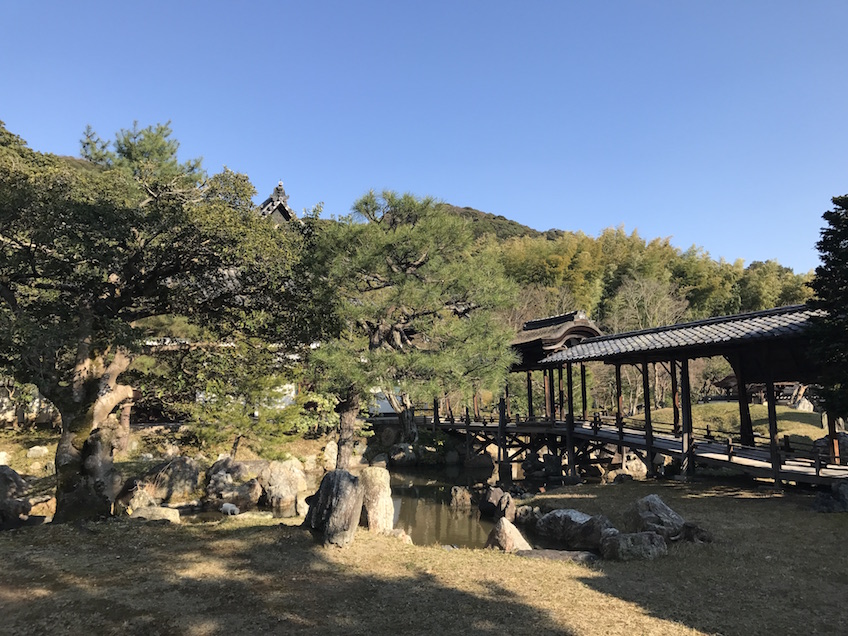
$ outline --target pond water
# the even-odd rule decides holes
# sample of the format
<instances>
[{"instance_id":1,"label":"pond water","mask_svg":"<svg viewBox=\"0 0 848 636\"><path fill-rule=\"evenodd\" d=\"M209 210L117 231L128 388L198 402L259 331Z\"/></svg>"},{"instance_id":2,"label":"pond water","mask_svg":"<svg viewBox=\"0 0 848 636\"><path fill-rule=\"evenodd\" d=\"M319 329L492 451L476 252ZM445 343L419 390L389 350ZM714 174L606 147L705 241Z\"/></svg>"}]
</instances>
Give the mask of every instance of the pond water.
<instances>
[{"instance_id":1,"label":"pond water","mask_svg":"<svg viewBox=\"0 0 848 636\"><path fill-rule=\"evenodd\" d=\"M454 485L469 485L486 480L486 476L462 473L454 474L434 470L397 473L392 472L391 483L394 508L394 527L405 531L412 538L414 545L447 545L460 547L483 548L494 524L492 520L481 518L476 507L469 511L459 511L450 509L451 489Z\"/></svg>"}]
</instances>

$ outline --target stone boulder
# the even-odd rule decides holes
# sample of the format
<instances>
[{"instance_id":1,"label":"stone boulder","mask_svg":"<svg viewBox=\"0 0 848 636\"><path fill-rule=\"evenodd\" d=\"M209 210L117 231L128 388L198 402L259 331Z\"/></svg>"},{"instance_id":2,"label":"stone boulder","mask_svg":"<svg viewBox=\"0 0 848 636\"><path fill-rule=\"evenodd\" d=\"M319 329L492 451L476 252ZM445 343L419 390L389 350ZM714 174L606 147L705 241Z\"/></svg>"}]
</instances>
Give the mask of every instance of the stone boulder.
<instances>
[{"instance_id":1,"label":"stone boulder","mask_svg":"<svg viewBox=\"0 0 848 636\"><path fill-rule=\"evenodd\" d=\"M175 524L180 524L181 520L178 510L165 507L153 506L149 506L133 510L129 517L133 519L142 519L150 521L154 521L165 520Z\"/></svg>"},{"instance_id":2,"label":"stone boulder","mask_svg":"<svg viewBox=\"0 0 848 636\"><path fill-rule=\"evenodd\" d=\"M451 488L451 497L450 506L451 510L464 511L471 510L473 506L473 502L471 493L467 487L459 486L458 485Z\"/></svg>"},{"instance_id":3,"label":"stone boulder","mask_svg":"<svg viewBox=\"0 0 848 636\"><path fill-rule=\"evenodd\" d=\"M848 512L848 483L841 481L832 484L830 493L824 492L819 492L813 503L813 509L819 512L833 513L834 512Z\"/></svg>"},{"instance_id":4,"label":"stone boulder","mask_svg":"<svg viewBox=\"0 0 848 636\"><path fill-rule=\"evenodd\" d=\"M392 446L388 454L390 465L398 467L408 467L417 465L418 459L412 444L404 443L400 443Z\"/></svg>"},{"instance_id":5,"label":"stone boulder","mask_svg":"<svg viewBox=\"0 0 848 636\"><path fill-rule=\"evenodd\" d=\"M485 517L492 518L496 517L499 509L499 503L505 492L500 488L491 486L488 487L480 501L479 506L480 514Z\"/></svg>"},{"instance_id":6,"label":"stone boulder","mask_svg":"<svg viewBox=\"0 0 848 636\"><path fill-rule=\"evenodd\" d=\"M435 446L425 445L419 445L416 449L416 453L418 461L418 465L425 466L431 466L442 465L445 463L445 459Z\"/></svg>"},{"instance_id":7,"label":"stone boulder","mask_svg":"<svg viewBox=\"0 0 848 636\"><path fill-rule=\"evenodd\" d=\"M29 448L26 455L28 459L38 459L47 457L49 453L49 449L44 446L34 446Z\"/></svg>"},{"instance_id":8,"label":"stone boulder","mask_svg":"<svg viewBox=\"0 0 848 636\"><path fill-rule=\"evenodd\" d=\"M256 507L262 494L262 488L257 479L248 477L252 473L249 467L228 457L217 460L207 472L207 483L205 491L205 506L212 509L219 510L224 502L233 504L243 511L249 510Z\"/></svg>"},{"instance_id":9,"label":"stone boulder","mask_svg":"<svg viewBox=\"0 0 848 636\"><path fill-rule=\"evenodd\" d=\"M275 517L285 518L297 516L298 512L297 502L299 493L307 489L307 484L305 472L300 461L296 459L291 459L284 461L272 461L260 471L257 480L262 489L262 501L271 508Z\"/></svg>"},{"instance_id":10,"label":"stone boulder","mask_svg":"<svg viewBox=\"0 0 848 636\"><path fill-rule=\"evenodd\" d=\"M542 536L553 540L570 550L586 550L599 551L602 535L605 530L613 529L613 524L604 516L592 516L573 509L558 509L544 515L536 524L536 532Z\"/></svg>"},{"instance_id":11,"label":"stone boulder","mask_svg":"<svg viewBox=\"0 0 848 636\"><path fill-rule=\"evenodd\" d=\"M654 532L667 540L680 534L686 521L681 516L664 503L658 495L652 494L638 500L624 512L625 524L627 529L632 532Z\"/></svg>"},{"instance_id":12,"label":"stone boulder","mask_svg":"<svg viewBox=\"0 0 848 636\"><path fill-rule=\"evenodd\" d=\"M814 405L806 397L802 397L802 398L793 404L792 408L801 412L814 412Z\"/></svg>"},{"instance_id":13,"label":"stone boulder","mask_svg":"<svg viewBox=\"0 0 848 636\"><path fill-rule=\"evenodd\" d=\"M12 527L25 520L31 512L31 505L27 496L28 492L28 487L25 481L10 467L3 465L0 469L0 529Z\"/></svg>"},{"instance_id":14,"label":"stone boulder","mask_svg":"<svg viewBox=\"0 0 848 636\"><path fill-rule=\"evenodd\" d=\"M508 519L501 517L488 536L485 548L496 548L508 552L513 552L519 550L533 550L531 546L516 527L508 520Z\"/></svg>"},{"instance_id":15,"label":"stone boulder","mask_svg":"<svg viewBox=\"0 0 848 636\"><path fill-rule=\"evenodd\" d=\"M185 501L195 497L201 485L202 470L199 463L194 459L178 456L171 460L158 464L143 474L142 480L146 485L147 493L158 502L168 502ZM220 466L226 466L226 463L215 462Z\"/></svg>"},{"instance_id":16,"label":"stone boulder","mask_svg":"<svg viewBox=\"0 0 848 636\"><path fill-rule=\"evenodd\" d=\"M324 475L317 493L307 498L309 509L303 524L315 537L325 545L347 546L353 541L361 516L364 494L359 478L344 470L333 470Z\"/></svg>"},{"instance_id":17,"label":"stone boulder","mask_svg":"<svg viewBox=\"0 0 848 636\"><path fill-rule=\"evenodd\" d=\"M362 470L359 477L363 492L363 502L361 524L373 532L382 533L388 533L393 529L394 521L394 505L392 500L390 482L390 475L387 469L378 467L369 467Z\"/></svg>"},{"instance_id":18,"label":"stone boulder","mask_svg":"<svg viewBox=\"0 0 848 636\"><path fill-rule=\"evenodd\" d=\"M526 525L534 528L543 515L539 507L532 507L528 505L525 505L517 507L514 523L522 525Z\"/></svg>"},{"instance_id":19,"label":"stone boulder","mask_svg":"<svg viewBox=\"0 0 848 636\"><path fill-rule=\"evenodd\" d=\"M668 551L665 539L655 532L621 533L614 530L608 530L603 533L600 544L600 551L604 559L623 561L638 560L650 560L666 555Z\"/></svg>"},{"instance_id":20,"label":"stone boulder","mask_svg":"<svg viewBox=\"0 0 848 636\"><path fill-rule=\"evenodd\" d=\"M336 469L336 467L338 456L338 443L334 440L330 440L323 449L322 458L322 465L325 471L331 471Z\"/></svg>"},{"instance_id":21,"label":"stone boulder","mask_svg":"<svg viewBox=\"0 0 848 636\"><path fill-rule=\"evenodd\" d=\"M502 497L499 499L495 515L496 519L505 518L511 523L515 521L516 513L516 506L512 496L510 493L504 493Z\"/></svg>"},{"instance_id":22,"label":"stone boulder","mask_svg":"<svg viewBox=\"0 0 848 636\"><path fill-rule=\"evenodd\" d=\"M819 454L823 460L830 461L831 447L832 449L830 437L826 436L813 441L813 452ZM848 433L840 431L836 433L836 437L839 449L840 457L843 461L848 455Z\"/></svg>"},{"instance_id":23,"label":"stone boulder","mask_svg":"<svg viewBox=\"0 0 848 636\"><path fill-rule=\"evenodd\" d=\"M370 463L371 467L388 468L389 462L389 456L385 453L379 453L374 456Z\"/></svg>"},{"instance_id":24,"label":"stone boulder","mask_svg":"<svg viewBox=\"0 0 848 636\"><path fill-rule=\"evenodd\" d=\"M539 549L535 550L519 550L514 553L518 556L528 558L573 562L585 565L590 565L598 561L599 556L592 552L586 551L575 551L544 549Z\"/></svg>"},{"instance_id":25,"label":"stone boulder","mask_svg":"<svg viewBox=\"0 0 848 636\"><path fill-rule=\"evenodd\" d=\"M603 483L621 483L615 481L616 477L623 475L627 475L631 477L635 480L645 480L648 473L648 467L640 457L634 453L630 452L625 452L623 466L605 472L602 478Z\"/></svg>"}]
</instances>

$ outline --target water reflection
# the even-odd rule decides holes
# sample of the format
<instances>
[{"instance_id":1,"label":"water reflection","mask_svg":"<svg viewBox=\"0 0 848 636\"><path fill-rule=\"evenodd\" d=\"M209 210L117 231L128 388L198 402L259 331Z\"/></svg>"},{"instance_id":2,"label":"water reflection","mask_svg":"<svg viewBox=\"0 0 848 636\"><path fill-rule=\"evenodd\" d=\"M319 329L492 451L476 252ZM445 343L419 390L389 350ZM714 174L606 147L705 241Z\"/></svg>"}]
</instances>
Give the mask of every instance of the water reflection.
<instances>
[{"instance_id":1,"label":"water reflection","mask_svg":"<svg viewBox=\"0 0 848 636\"><path fill-rule=\"evenodd\" d=\"M487 519L480 519L476 506L470 511L453 510L450 506L451 488L455 485L471 484L486 480L473 475L448 475L444 473L431 472L427 473L392 473L392 489L394 508L394 527L406 531L416 545L429 545L436 544L475 548L483 548L494 523Z\"/></svg>"}]
</instances>

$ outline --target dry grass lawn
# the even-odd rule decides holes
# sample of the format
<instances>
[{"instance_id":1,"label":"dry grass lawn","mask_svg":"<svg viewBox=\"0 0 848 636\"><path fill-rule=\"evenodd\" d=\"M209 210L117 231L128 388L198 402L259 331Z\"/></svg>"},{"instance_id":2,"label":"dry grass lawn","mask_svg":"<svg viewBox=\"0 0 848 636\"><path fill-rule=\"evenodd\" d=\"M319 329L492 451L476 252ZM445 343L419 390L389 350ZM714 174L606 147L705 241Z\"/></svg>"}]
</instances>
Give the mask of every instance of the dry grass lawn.
<instances>
[{"instance_id":1,"label":"dry grass lawn","mask_svg":"<svg viewBox=\"0 0 848 636\"><path fill-rule=\"evenodd\" d=\"M693 481L569 487L537 497L536 504L546 508L569 506L591 513L604 513L617 523L626 504L654 491L684 516L713 531L717 541L707 545L674 545L667 557L653 562L605 563L593 568L568 563L530 560L491 551L407 545L395 539L360 532L348 549L323 549L297 526L262 515L244 515L211 523L176 526L124 521L35 527L0 533L0 633L5 634L310 634L644 634L838 634L848 632L848 558L844 552L848 515L824 515L810 511L811 493L776 493L746 483Z\"/></svg>"}]
</instances>

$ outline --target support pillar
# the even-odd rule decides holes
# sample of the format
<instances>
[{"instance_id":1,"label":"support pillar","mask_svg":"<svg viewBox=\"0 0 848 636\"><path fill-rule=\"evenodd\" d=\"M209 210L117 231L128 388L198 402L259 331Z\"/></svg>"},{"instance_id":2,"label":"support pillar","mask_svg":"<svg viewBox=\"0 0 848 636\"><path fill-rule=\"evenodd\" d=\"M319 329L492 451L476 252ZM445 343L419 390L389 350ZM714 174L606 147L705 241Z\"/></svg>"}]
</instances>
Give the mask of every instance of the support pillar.
<instances>
[{"instance_id":1,"label":"support pillar","mask_svg":"<svg viewBox=\"0 0 848 636\"><path fill-rule=\"evenodd\" d=\"M558 366L558 386L559 408L559 420L564 422L565 418L565 400L564 391L563 374L563 370L562 366Z\"/></svg>"},{"instance_id":2,"label":"support pillar","mask_svg":"<svg viewBox=\"0 0 848 636\"><path fill-rule=\"evenodd\" d=\"M678 383L677 366L677 362L674 360L670 360L670 368L672 391L673 425L673 435L680 435L680 399Z\"/></svg>"},{"instance_id":3,"label":"support pillar","mask_svg":"<svg viewBox=\"0 0 848 636\"><path fill-rule=\"evenodd\" d=\"M586 370L584 363L580 362L581 384L581 392L582 418L583 422L588 421L588 404L587 393Z\"/></svg>"},{"instance_id":4,"label":"support pillar","mask_svg":"<svg viewBox=\"0 0 848 636\"><path fill-rule=\"evenodd\" d=\"M498 407L498 464L499 482L510 481L512 478L511 465L508 459L508 451L505 446L506 444L506 404L504 398L500 398Z\"/></svg>"},{"instance_id":5,"label":"support pillar","mask_svg":"<svg viewBox=\"0 0 848 636\"><path fill-rule=\"evenodd\" d=\"M646 451L648 462L648 471L649 475L653 474L653 435L651 409L651 402L650 389L647 358L642 363L643 397L646 447Z\"/></svg>"},{"instance_id":6,"label":"support pillar","mask_svg":"<svg viewBox=\"0 0 848 636\"><path fill-rule=\"evenodd\" d=\"M615 368L616 396L616 424L618 431L618 451L622 466L624 466L623 435L623 400L621 374L621 365L616 363Z\"/></svg>"},{"instance_id":7,"label":"support pillar","mask_svg":"<svg viewBox=\"0 0 848 636\"><path fill-rule=\"evenodd\" d=\"M568 467L568 474L573 477L577 477L576 456L574 438L574 421L573 382L572 364L569 362L567 366L567 385L568 391L567 395L568 403L568 413L566 417L566 447Z\"/></svg>"},{"instance_id":8,"label":"support pillar","mask_svg":"<svg viewBox=\"0 0 848 636\"><path fill-rule=\"evenodd\" d=\"M689 374L689 363L688 359L681 360L681 390L682 412L682 472L684 476L694 471L694 465L692 449L693 435L693 429L691 399L691 388Z\"/></svg>"},{"instance_id":9,"label":"support pillar","mask_svg":"<svg viewBox=\"0 0 848 636\"><path fill-rule=\"evenodd\" d=\"M749 405L750 401L746 386L746 378L743 369L743 364L741 358L737 358L733 366L737 381L737 388L740 417L740 441L742 445L755 446L755 441Z\"/></svg>"},{"instance_id":10,"label":"support pillar","mask_svg":"<svg viewBox=\"0 0 848 636\"><path fill-rule=\"evenodd\" d=\"M776 400L773 380L769 378L766 384L767 403L769 426L770 453L775 487L780 487L781 482L780 477L780 469L781 463L780 452L777 438L778 434L777 427Z\"/></svg>"},{"instance_id":11,"label":"support pillar","mask_svg":"<svg viewBox=\"0 0 848 636\"><path fill-rule=\"evenodd\" d=\"M527 377L526 384L527 388L528 420L532 420L534 416L533 400L532 389L532 371L527 371Z\"/></svg>"}]
</instances>

